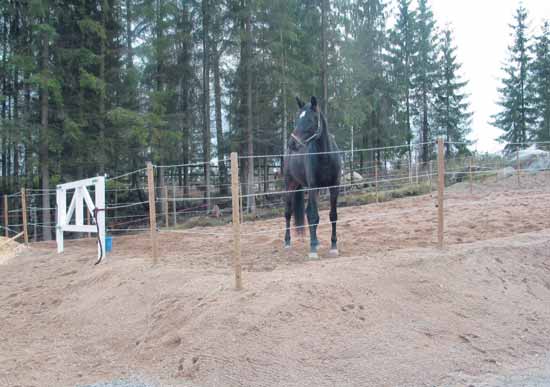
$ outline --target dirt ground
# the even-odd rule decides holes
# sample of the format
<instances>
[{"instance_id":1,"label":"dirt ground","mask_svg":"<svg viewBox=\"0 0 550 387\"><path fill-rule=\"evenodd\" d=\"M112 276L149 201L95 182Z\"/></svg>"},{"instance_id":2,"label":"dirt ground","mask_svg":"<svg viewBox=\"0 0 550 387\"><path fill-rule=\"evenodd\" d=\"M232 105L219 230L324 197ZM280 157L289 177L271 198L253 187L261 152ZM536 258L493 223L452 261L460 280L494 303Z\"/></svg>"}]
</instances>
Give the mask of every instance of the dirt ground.
<instances>
[{"instance_id":1,"label":"dirt ground","mask_svg":"<svg viewBox=\"0 0 550 387\"><path fill-rule=\"evenodd\" d=\"M471 195L468 182L448 188L445 204L445 249L436 249L436 197L428 195L339 210L339 258L327 258L330 225L320 226L321 260L308 262L305 241L294 237L292 250L282 249L283 218L243 224L244 291L233 291L231 226L190 230L185 233L160 233L160 263L151 265L148 234L113 238L113 251L104 263L94 267L94 240L66 241L66 253L57 255L54 243L37 243L0 265L0 386L75 386L137 375L163 386L453 386L550 385L550 178L549 174L523 176L519 187L515 177L476 184ZM329 220L326 212L321 213L321 222Z\"/></svg>"}]
</instances>

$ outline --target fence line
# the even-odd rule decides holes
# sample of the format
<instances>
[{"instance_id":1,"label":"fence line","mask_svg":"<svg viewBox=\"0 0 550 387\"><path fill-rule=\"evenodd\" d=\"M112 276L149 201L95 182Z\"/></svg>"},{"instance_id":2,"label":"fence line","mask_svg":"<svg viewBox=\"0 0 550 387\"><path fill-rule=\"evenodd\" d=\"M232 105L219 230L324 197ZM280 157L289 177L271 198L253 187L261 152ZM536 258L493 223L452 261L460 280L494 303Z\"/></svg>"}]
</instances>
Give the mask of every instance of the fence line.
<instances>
[{"instance_id":1,"label":"fence line","mask_svg":"<svg viewBox=\"0 0 550 387\"><path fill-rule=\"evenodd\" d=\"M257 191L246 190L243 195L238 188L235 194L233 183L218 183L204 184L199 180L186 185L168 183L180 178L170 172L161 186L155 186L155 179L148 175L147 186L132 187L124 182L117 182L122 188L115 186L104 191L113 193L104 208L113 216L106 216L107 231L115 233L126 233L150 231L152 240L157 233L174 233L228 237L235 236L234 232L226 232L176 228L180 216L185 220L199 214L209 214L207 204L187 207L178 204L197 201L203 202L207 200L212 203L240 198L265 197L256 203L256 211L265 211L258 217L264 221L263 226L282 221L279 219L265 220L278 212L285 204L286 199L270 199L276 195L283 196L292 192L319 191L322 198L326 199L326 192L332 188L341 189L341 196L367 193L372 194L377 184L376 194L414 185L422 186L432 182L434 176L450 176L462 173L465 182L468 175L475 176L498 174L508 162L496 161L489 159L472 162L471 158L457 158L445 160L446 168L442 169L432 161L425 162L406 159L397 167L396 160L379 161L363 160L363 167L355 161L351 167L346 161L343 165L343 173L366 173L359 179L351 180L347 177L342 184L319 188L302 188L298 190L277 189L284 178L270 179L271 173L263 174L260 165L260 172L255 181L239 183L241 187L258 187ZM386 212L382 214L370 213L360 216L340 219L334 223L347 223L403 215L417 212L418 208ZM212 187L220 189L232 185L231 194L206 197L202 195L195 197L183 193L182 189L188 187ZM46 223L38 221L37 212L54 211L54 207L42 208L33 201L34 206L27 207L31 221L27 224L35 227L55 229L55 222ZM247 224L238 236L247 236L285 231L286 227L270 227L266 229L255 230L256 225ZM153 200L128 202L130 195L116 195L121 192L139 191L153 194ZM208 165L215 168L214 161L182 164L150 166L154 172L162 168L193 167ZM525 177L532 173L548 171L550 168L539 168L535 170L525 166L523 164L506 178L518 176ZM223 216L223 223L228 221L227 216L235 211L227 202L221 202L218 216ZM29 189L25 197L31 198L54 194L54 189L49 190ZM511 206L522 199L537 197L547 198L550 193L535 193L511 198ZM354 149L353 153L389 149L408 148L409 145L389 147ZM119 180L137 173L148 171L146 167L111 178L107 177L108 181ZM21 219L22 207L6 211L8 218ZM466 205L468 201L457 201L451 193L445 193L445 200L452 199L452 207ZM278 158L284 155L257 155L255 156L238 156L237 160L266 157ZM338 153L347 154L352 150L313 153L318 154ZM317 223L318 226L326 226L335 222L327 221ZM5 197L10 198L22 197L18 192ZM414 147L435 143L427 142L410 145ZM532 179L529 184L539 190L536 179L534 184ZM146 175L140 175L140 185L145 181ZM227 179L234 177L234 171L228 172ZM293 229L309 227L305 225L289 227ZM25 224L8 225L7 227L19 227ZM157 227L155 222L165 219L157 223L167 227ZM143 204L145 209L133 210ZM430 166L430 171L418 172ZM168 227L173 218L174 228ZM514 167L514 159L508 163ZM367 196L364 201L371 200L371 196ZM370 176L374 169L376 177ZM430 201L425 205L430 208ZM153 214L146 215L153 209ZM149 228L142 226L149 223ZM156 203L163 204L157 208ZM226 163L231 160L223 159ZM163 210L155 212L159 208Z\"/></svg>"},{"instance_id":2,"label":"fence line","mask_svg":"<svg viewBox=\"0 0 550 387\"><path fill-rule=\"evenodd\" d=\"M261 196L283 194L297 192L318 191L327 189L338 188L343 188L356 186L359 184L363 184L374 183L374 180L368 180L364 179L367 181L362 180L362 181L352 183L336 185L326 187L312 188L305 188L294 190L289 190L270 192L247 194L239 195L244 198L255 196ZM378 180L378 183L389 181L394 181L409 180L409 177L403 177L401 178L394 178L382 180ZM427 177L437 175L432 173L433 174L428 174L418 175L418 177Z\"/></svg>"},{"instance_id":3,"label":"fence line","mask_svg":"<svg viewBox=\"0 0 550 387\"><path fill-rule=\"evenodd\" d=\"M507 145L531 145L544 144L542 145L550 144L550 141L530 141L532 142L527 142L511 143L507 143Z\"/></svg>"},{"instance_id":4,"label":"fence line","mask_svg":"<svg viewBox=\"0 0 550 387\"><path fill-rule=\"evenodd\" d=\"M43 228L42 227L53 229L55 229L58 227L55 225L49 225L42 223L28 223L28 225L30 225L39 227Z\"/></svg>"},{"instance_id":5,"label":"fence line","mask_svg":"<svg viewBox=\"0 0 550 387\"><path fill-rule=\"evenodd\" d=\"M149 221L149 216L147 215L148 216L143 216L138 219L122 222L118 222L113 224L110 224L111 227L116 227L116 226L132 224L138 223L146 221Z\"/></svg>"},{"instance_id":6,"label":"fence line","mask_svg":"<svg viewBox=\"0 0 550 387\"><path fill-rule=\"evenodd\" d=\"M106 206L105 210L115 210L119 209L132 207L149 203L149 201L143 201L139 202L135 202L128 204L124 204L112 206Z\"/></svg>"},{"instance_id":7,"label":"fence line","mask_svg":"<svg viewBox=\"0 0 550 387\"><path fill-rule=\"evenodd\" d=\"M28 188L27 191L34 192L47 192L45 191L54 192L55 194L56 190L55 188L40 189L34 188Z\"/></svg>"},{"instance_id":8,"label":"fence line","mask_svg":"<svg viewBox=\"0 0 550 387\"><path fill-rule=\"evenodd\" d=\"M146 168L142 168L129 172L113 177L108 177L105 179L111 181L120 179L134 174L139 173L146 170Z\"/></svg>"},{"instance_id":9,"label":"fence line","mask_svg":"<svg viewBox=\"0 0 550 387\"><path fill-rule=\"evenodd\" d=\"M11 232L15 234L19 234L17 233L19 232L9 227L4 226L0 226L3 229L9 231L7 232ZM20 225L10 225L14 227L21 226L22 226L22 224Z\"/></svg>"},{"instance_id":10,"label":"fence line","mask_svg":"<svg viewBox=\"0 0 550 387\"><path fill-rule=\"evenodd\" d=\"M145 228L127 229L116 229L106 228L106 231L109 232L137 232L144 231L142 232L149 231L151 230L149 228Z\"/></svg>"},{"instance_id":11,"label":"fence line","mask_svg":"<svg viewBox=\"0 0 550 387\"><path fill-rule=\"evenodd\" d=\"M219 166L215 164L222 162L227 163L231 161L230 159L221 159L223 160L209 161L201 161L182 164L166 165L153 165L154 168L175 168L190 167L203 166L208 164L209 165L216 168Z\"/></svg>"}]
</instances>

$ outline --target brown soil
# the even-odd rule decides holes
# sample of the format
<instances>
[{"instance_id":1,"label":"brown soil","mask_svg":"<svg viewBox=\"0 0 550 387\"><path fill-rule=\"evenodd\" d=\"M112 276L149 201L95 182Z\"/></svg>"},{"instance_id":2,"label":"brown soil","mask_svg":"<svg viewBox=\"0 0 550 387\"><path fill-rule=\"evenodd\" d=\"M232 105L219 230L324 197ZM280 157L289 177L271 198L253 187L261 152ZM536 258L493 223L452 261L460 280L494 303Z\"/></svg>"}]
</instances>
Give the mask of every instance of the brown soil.
<instances>
[{"instance_id":1,"label":"brown soil","mask_svg":"<svg viewBox=\"0 0 550 387\"><path fill-rule=\"evenodd\" d=\"M67 241L65 254L57 255L54 243L36 243L0 266L0 386L72 386L140 374L160 381L164 385L237 386L383 386L480 385L498 377L549 372L550 354L550 176L523 176L520 188L515 177L476 185L470 195L468 182L449 188L446 203L446 249L436 249L436 198L429 195L340 210L339 233L340 258L327 258L330 227L320 226L321 261L306 261L306 241L297 239L291 251L282 249L283 219L246 223L243 228L244 291L233 291L231 226L187 230L209 234L160 233L160 264L151 266L148 234L114 238L113 251L104 263L94 267L94 240Z\"/></svg>"}]
</instances>

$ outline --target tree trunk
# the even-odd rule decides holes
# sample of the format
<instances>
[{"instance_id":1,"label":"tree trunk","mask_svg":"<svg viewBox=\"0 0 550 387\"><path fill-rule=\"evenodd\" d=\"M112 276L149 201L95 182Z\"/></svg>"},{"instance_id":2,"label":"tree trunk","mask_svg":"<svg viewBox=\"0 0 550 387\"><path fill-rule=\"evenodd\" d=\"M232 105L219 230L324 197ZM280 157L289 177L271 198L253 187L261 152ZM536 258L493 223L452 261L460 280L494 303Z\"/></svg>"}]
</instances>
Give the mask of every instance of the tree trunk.
<instances>
[{"instance_id":1,"label":"tree trunk","mask_svg":"<svg viewBox=\"0 0 550 387\"><path fill-rule=\"evenodd\" d=\"M202 5L203 27L203 99L202 103L203 117L203 149L204 171L205 191L207 212L209 212L210 206L210 169L209 165L210 159L210 88L210 82L209 41L209 0L203 0Z\"/></svg>"},{"instance_id":2,"label":"tree trunk","mask_svg":"<svg viewBox=\"0 0 550 387\"><path fill-rule=\"evenodd\" d=\"M99 115L98 119L99 135L99 166L99 172L102 176L105 172L106 160L105 128L105 108L106 90L105 67L106 45L106 38L102 37L100 40L99 72L99 78L102 82L99 93ZM103 0L102 3L101 17L102 25L105 30L107 29L106 20L106 16L109 11L109 8L107 4L107 0Z\"/></svg>"},{"instance_id":3,"label":"tree trunk","mask_svg":"<svg viewBox=\"0 0 550 387\"><path fill-rule=\"evenodd\" d=\"M127 84L126 87L128 87L127 94L128 99L126 102L128 108L132 110L138 110L135 80L133 57L133 50L132 43L134 38L132 28L133 15L132 14L132 0L126 0L126 19L125 32L126 48L127 52L126 59Z\"/></svg>"},{"instance_id":4,"label":"tree trunk","mask_svg":"<svg viewBox=\"0 0 550 387\"><path fill-rule=\"evenodd\" d=\"M126 67L128 72L133 69L133 50L132 43L133 39L132 26L131 27L132 21L131 0L126 0L126 47L127 51L126 62Z\"/></svg>"},{"instance_id":5,"label":"tree trunk","mask_svg":"<svg viewBox=\"0 0 550 387\"><path fill-rule=\"evenodd\" d=\"M429 159L429 143L428 145L429 140L428 135L429 137L428 118L428 108L427 93L424 89L422 99L423 97L422 116L422 143L423 141L422 150L423 148L422 155L422 160L425 164Z\"/></svg>"},{"instance_id":6,"label":"tree trunk","mask_svg":"<svg viewBox=\"0 0 550 387\"><path fill-rule=\"evenodd\" d=\"M31 119L31 100L30 77L30 71L25 74L25 112L26 120L25 124L26 128L27 143L24 147L24 173L29 182L32 188L32 169L30 165L31 161L31 157L30 146L32 143L32 127L30 123Z\"/></svg>"},{"instance_id":7,"label":"tree trunk","mask_svg":"<svg viewBox=\"0 0 550 387\"><path fill-rule=\"evenodd\" d=\"M253 128L252 105L252 68L251 64L252 60L252 42L251 19L251 5L249 0L247 3L247 13L245 19L246 54L246 64L245 68L246 74L246 116L247 138L248 171L248 176L247 180L248 186L247 207L247 211L251 213L255 213L255 196L253 196L255 192L254 171L254 141Z\"/></svg>"},{"instance_id":8,"label":"tree trunk","mask_svg":"<svg viewBox=\"0 0 550 387\"><path fill-rule=\"evenodd\" d=\"M20 164L20 144L22 139L21 134L21 123L19 115L19 89L20 85L19 80L19 68L15 63L13 74L13 86L12 90L13 102L13 122L16 124L14 140L14 174L17 186L19 186ZM14 39L14 54L19 55L21 54L21 42L22 38L20 32L20 22L21 4L17 1L15 5L14 20L12 26L12 32Z\"/></svg>"},{"instance_id":9,"label":"tree trunk","mask_svg":"<svg viewBox=\"0 0 550 387\"><path fill-rule=\"evenodd\" d=\"M42 197L43 217L43 239L47 241L52 239L51 228L50 198L49 191L49 163L48 154L49 150L48 139L49 135L48 133L49 93L47 85L49 66L49 41L48 32L42 32L41 62L41 66L45 79L42 79L42 82L40 94L41 116L40 145L39 152L41 177L43 193Z\"/></svg>"},{"instance_id":10,"label":"tree trunk","mask_svg":"<svg viewBox=\"0 0 550 387\"><path fill-rule=\"evenodd\" d=\"M180 28L183 30L182 51L178 58L181 69L180 87L182 120L182 157L184 165L189 163L189 155L191 147L191 114L189 106L190 71L191 49L191 20L186 2L183 2L182 15L182 22ZM182 169L183 180L182 182L184 195L189 195L189 168L185 165Z\"/></svg>"},{"instance_id":11,"label":"tree trunk","mask_svg":"<svg viewBox=\"0 0 550 387\"><path fill-rule=\"evenodd\" d=\"M328 8L328 0L321 0L321 39L322 51L321 70L323 89L323 109L324 115L328 126L328 85L327 62L328 61L327 54L327 40L326 36L327 22L326 23Z\"/></svg>"},{"instance_id":12,"label":"tree trunk","mask_svg":"<svg viewBox=\"0 0 550 387\"><path fill-rule=\"evenodd\" d=\"M281 96L283 108L282 126L283 146L283 154L287 154L288 140L288 110L287 106L286 85L286 61L282 28L280 31L280 39L282 56L281 61L282 80L281 85L282 93L281 91Z\"/></svg>"},{"instance_id":13,"label":"tree trunk","mask_svg":"<svg viewBox=\"0 0 550 387\"><path fill-rule=\"evenodd\" d=\"M407 61L406 79L407 77L406 98L406 138L408 146L408 150L409 166L410 167L411 162L412 158L411 135L412 131L411 129L411 125L410 98L409 81L408 72L408 63Z\"/></svg>"},{"instance_id":14,"label":"tree trunk","mask_svg":"<svg viewBox=\"0 0 550 387\"><path fill-rule=\"evenodd\" d=\"M2 95L8 95L7 78L7 67L8 33L8 23L6 19L6 14L2 15L3 20L2 37L3 35L2 44L2 70L1 74L2 78ZM9 172L7 166L7 150L8 146L7 135L5 131L3 131L2 136L2 175L5 181L4 186L4 190L8 190L7 177ZM6 120L7 116L7 99L2 99L1 114L2 121Z\"/></svg>"},{"instance_id":15,"label":"tree trunk","mask_svg":"<svg viewBox=\"0 0 550 387\"><path fill-rule=\"evenodd\" d=\"M222 120L221 84L220 67L221 52L218 52L215 58L213 70L214 74L215 104L217 150L220 191L222 196L227 194L228 190L226 185L227 183L227 172L226 165L224 161L225 153L225 146L223 133Z\"/></svg>"}]
</instances>

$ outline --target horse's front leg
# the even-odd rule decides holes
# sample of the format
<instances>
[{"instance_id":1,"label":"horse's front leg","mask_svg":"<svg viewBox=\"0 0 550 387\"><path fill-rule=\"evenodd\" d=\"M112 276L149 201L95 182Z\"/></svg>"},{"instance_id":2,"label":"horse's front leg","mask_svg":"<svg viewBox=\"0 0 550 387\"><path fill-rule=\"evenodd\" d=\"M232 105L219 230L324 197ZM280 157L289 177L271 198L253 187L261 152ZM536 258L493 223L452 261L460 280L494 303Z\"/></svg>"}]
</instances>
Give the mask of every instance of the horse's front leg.
<instances>
[{"instance_id":1,"label":"horse's front leg","mask_svg":"<svg viewBox=\"0 0 550 387\"><path fill-rule=\"evenodd\" d=\"M286 194L285 216L286 223L285 238L285 248L290 248L291 246L291 235L290 228L292 212L292 199L294 192L290 192Z\"/></svg>"},{"instance_id":2,"label":"horse's front leg","mask_svg":"<svg viewBox=\"0 0 550 387\"><path fill-rule=\"evenodd\" d=\"M339 191L339 187L330 188L330 215L329 213L332 228L331 241L331 248L329 254L333 257L337 257L338 255L337 238L337 234L336 229L338 217L337 216L337 202Z\"/></svg>"},{"instance_id":3,"label":"horse's front leg","mask_svg":"<svg viewBox=\"0 0 550 387\"><path fill-rule=\"evenodd\" d=\"M317 237L317 227L319 222L318 205L319 190L314 189L308 192L308 196L307 215L310 233L310 248L309 259L317 259L318 257L317 249L319 244Z\"/></svg>"}]
</instances>

